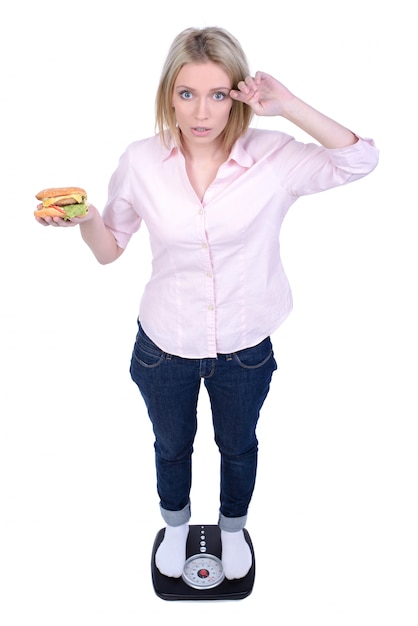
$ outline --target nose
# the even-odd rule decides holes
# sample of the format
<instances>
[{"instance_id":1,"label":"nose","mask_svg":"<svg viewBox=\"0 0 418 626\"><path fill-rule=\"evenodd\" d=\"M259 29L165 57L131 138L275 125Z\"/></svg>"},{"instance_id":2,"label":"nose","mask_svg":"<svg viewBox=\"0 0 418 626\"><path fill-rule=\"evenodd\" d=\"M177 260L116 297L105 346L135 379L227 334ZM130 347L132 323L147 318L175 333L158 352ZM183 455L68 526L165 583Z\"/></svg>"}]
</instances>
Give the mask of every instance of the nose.
<instances>
[{"instance_id":1,"label":"nose","mask_svg":"<svg viewBox=\"0 0 418 626\"><path fill-rule=\"evenodd\" d=\"M195 116L197 120L202 121L208 118L208 107L207 102L205 98L202 98L197 101L196 111L195 112Z\"/></svg>"}]
</instances>

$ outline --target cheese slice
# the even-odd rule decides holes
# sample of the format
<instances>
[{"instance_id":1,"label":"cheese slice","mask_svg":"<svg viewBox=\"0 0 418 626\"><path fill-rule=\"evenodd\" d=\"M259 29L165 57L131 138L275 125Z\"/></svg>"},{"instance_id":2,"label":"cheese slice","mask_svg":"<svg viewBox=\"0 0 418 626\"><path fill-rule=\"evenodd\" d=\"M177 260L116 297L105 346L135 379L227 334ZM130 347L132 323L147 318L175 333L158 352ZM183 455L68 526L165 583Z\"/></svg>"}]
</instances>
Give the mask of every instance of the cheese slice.
<instances>
[{"instance_id":1,"label":"cheese slice","mask_svg":"<svg viewBox=\"0 0 418 626\"><path fill-rule=\"evenodd\" d=\"M48 207L55 204L61 200L70 198L74 199L75 203L82 203L84 199L84 196L80 194L70 194L72 195L60 196L52 198L47 198L43 201L43 205L44 207Z\"/></svg>"}]
</instances>

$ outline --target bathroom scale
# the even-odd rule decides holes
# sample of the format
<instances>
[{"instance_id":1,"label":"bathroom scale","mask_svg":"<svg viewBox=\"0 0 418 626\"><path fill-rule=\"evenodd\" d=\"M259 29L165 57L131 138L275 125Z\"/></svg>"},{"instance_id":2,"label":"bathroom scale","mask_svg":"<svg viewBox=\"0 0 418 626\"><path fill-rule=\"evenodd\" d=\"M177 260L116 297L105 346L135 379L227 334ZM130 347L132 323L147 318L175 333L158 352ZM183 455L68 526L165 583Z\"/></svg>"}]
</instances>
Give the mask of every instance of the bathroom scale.
<instances>
[{"instance_id":1,"label":"bathroom scale","mask_svg":"<svg viewBox=\"0 0 418 626\"><path fill-rule=\"evenodd\" d=\"M186 560L181 578L167 577L160 573L155 564L155 553L164 537L165 529L161 529L157 534L153 545L151 565L152 579L155 592L159 597L165 600L234 600L246 598L253 589L255 574L255 562L253 546L248 531L244 528L245 539L250 548L252 556L252 564L248 573L244 578L231 580L225 579L221 561L221 533L218 525L190 525L186 548Z\"/></svg>"}]
</instances>

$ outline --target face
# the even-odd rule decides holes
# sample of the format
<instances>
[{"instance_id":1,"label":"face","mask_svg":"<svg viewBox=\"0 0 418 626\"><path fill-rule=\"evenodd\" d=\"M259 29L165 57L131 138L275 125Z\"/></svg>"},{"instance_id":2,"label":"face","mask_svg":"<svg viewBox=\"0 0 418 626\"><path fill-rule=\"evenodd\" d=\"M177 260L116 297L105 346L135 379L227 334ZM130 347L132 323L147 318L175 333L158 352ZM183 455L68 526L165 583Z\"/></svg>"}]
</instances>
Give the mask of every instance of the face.
<instances>
[{"instance_id":1,"label":"face","mask_svg":"<svg viewBox=\"0 0 418 626\"><path fill-rule=\"evenodd\" d=\"M229 95L232 86L229 78L225 71L218 65L212 62L206 62L197 64L193 63L184 65L178 75L174 85L172 103L175 110L176 119L183 136L183 140L188 147L217 144L221 142L220 136L227 124L233 102Z\"/></svg>"}]
</instances>

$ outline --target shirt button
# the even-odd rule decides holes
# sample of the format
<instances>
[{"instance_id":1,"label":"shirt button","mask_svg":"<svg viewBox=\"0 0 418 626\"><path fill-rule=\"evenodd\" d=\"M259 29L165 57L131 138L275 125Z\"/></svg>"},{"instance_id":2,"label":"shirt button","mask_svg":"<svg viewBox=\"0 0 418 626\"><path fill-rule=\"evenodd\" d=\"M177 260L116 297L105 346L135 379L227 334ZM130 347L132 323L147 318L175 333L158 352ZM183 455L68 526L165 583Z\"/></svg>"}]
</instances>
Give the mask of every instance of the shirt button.
<instances>
[{"instance_id":1,"label":"shirt button","mask_svg":"<svg viewBox=\"0 0 418 626\"><path fill-rule=\"evenodd\" d=\"M203 209L200 209L198 212L199 215L203 215L204 212Z\"/></svg>"},{"instance_id":2,"label":"shirt button","mask_svg":"<svg viewBox=\"0 0 418 626\"><path fill-rule=\"evenodd\" d=\"M202 248L205 249L208 247L207 243L202 243Z\"/></svg>"},{"instance_id":3,"label":"shirt button","mask_svg":"<svg viewBox=\"0 0 418 626\"><path fill-rule=\"evenodd\" d=\"M211 272L207 272L206 275L208 278L212 278L212 273Z\"/></svg>"},{"instance_id":4,"label":"shirt button","mask_svg":"<svg viewBox=\"0 0 418 626\"><path fill-rule=\"evenodd\" d=\"M209 305L208 308L209 311L213 311L215 307L213 306L215 305Z\"/></svg>"}]
</instances>

